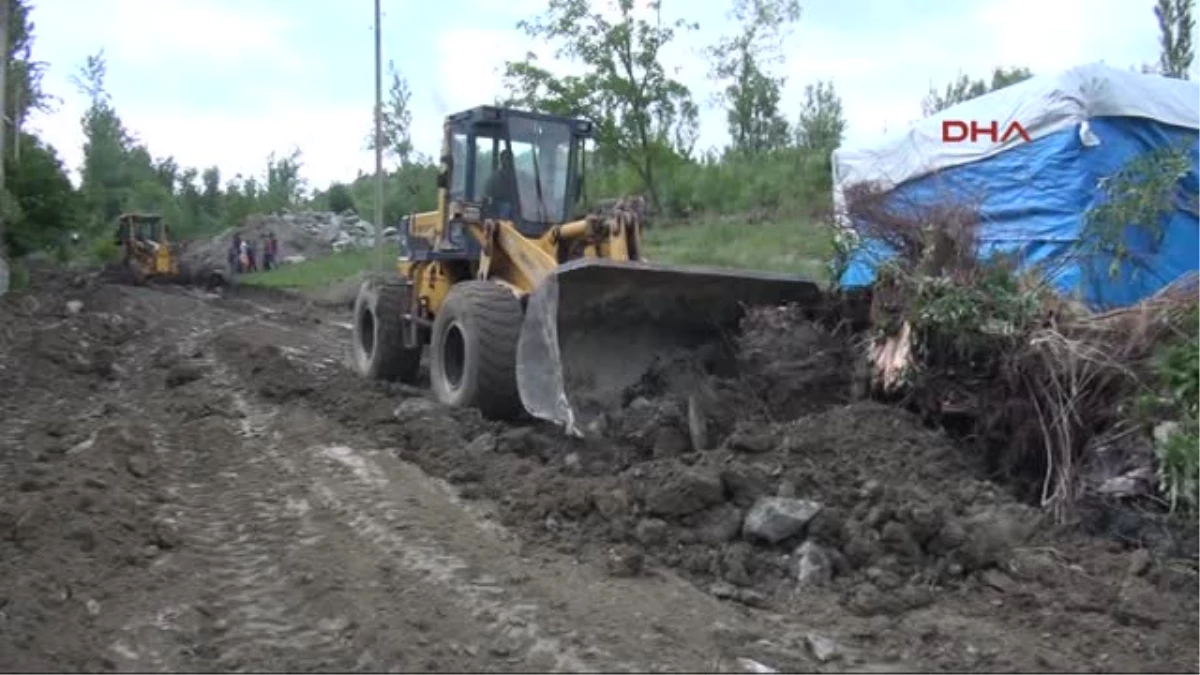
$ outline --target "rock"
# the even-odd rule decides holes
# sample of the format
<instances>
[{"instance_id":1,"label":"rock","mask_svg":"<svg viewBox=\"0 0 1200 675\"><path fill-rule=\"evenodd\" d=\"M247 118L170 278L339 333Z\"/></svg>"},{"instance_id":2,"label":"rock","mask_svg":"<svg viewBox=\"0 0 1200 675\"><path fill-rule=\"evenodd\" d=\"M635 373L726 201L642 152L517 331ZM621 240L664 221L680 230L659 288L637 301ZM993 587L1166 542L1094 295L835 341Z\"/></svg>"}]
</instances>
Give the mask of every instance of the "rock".
<instances>
[{"instance_id":1,"label":"rock","mask_svg":"<svg viewBox=\"0 0 1200 675\"><path fill-rule=\"evenodd\" d=\"M671 476L657 488L652 488L645 500L646 510L652 515L666 517L679 517L689 515L724 502L724 493L722 482L718 476L704 471L693 469L683 469Z\"/></svg>"},{"instance_id":2,"label":"rock","mask_svg":"<svg viewBox=\"0 0 1200 675\"><path fill-rule=\"evenodd\" d=\"M154 521L152 539L154 544L159 548L165 550L171 550L177 548L182 541L182 537L177 527L174 523L163 520Z\"/></svg>"},{"instance_id":3,"label":"rock","mask_svg":"<svg viewBox=\"0 0 1200 675\"><path fill-rule=\"evenodd\" d=\"M698 537L703 543L714 544L719 544L731 541L737 538L741 530L743 518L743 512L734 505L724 505L711 511L698 529Z\"/></svg>"},{"instance_id":4,"label":"rock","mask_svg":"<svg viewBox=\"0 0 1200 675\"><path fill-rule=\"evenodd\" d=\"M743 535L752 538L764 540L770 543L777 543L802 533L808 524L822 508L819 503L807 500L776 497L761 497L753 506L746 515L742 528Z\"/></svg>"},{"instance_id":5,"label":"rock","mask_svg":"<svg viewBox=\"0 0 1200 675\"><path fill-rule=\"evenodd\" d=\"M1143 576L1151 569L1153 562L1150 552L1145 549L1137 549L1130 555L1129 564L1129 574L1135 576Z\"/></svg>"},{"instance_id":6,"label":"rock","mask_svg":"<svg viewBox=\"0 0 1200 675\"><path fill-rule=\"evenodd\" d=\"M720 475L724 489L732 496L732 501L739 507L748 508L754 504L759 498L771 494L770 481L764 472L749 467L725 469Z\"/></svg>"},{"instance_id":7,"label":"rock","mask_svg":"<svg viewBox=\"0 0 1200 675\"><path fill-rule=\"evenodd\" d=\"M823 663L827 663L841 656L841 651L839 645L832 639L813 633L809 633L805 635L805 642L809 650L817 660Z\"/></svg>"},{"instance_id":8,"label":"rock","mask_svg":"<svg viewBox=\"0 0 1200 675\"><path fill-rule=\"evenodd\" d=\"M787 480L783 480L780 484L777 490L777 496L783 498L796 498L797 494L797 488L794 482Z\"/></svg>"},{"instance_id":9,"label":"rock","mask_svg":"<svg viewBox=\"0 0 1200 675\"><path fill-rule=\"evenodd\" d=\"M780 671L752 659L742 657L738 657L736 660L739 666L746 672L767 675L777 673Z\"/></svg>"},{"instance_id":10,"label":"rock","mask_svg":"<svg viewBox=\"0 0 1200 675\"><path fill-rule=\"evenodd\" d=\"M964 565L971 569L983 569L997 564L1003 560L1013 548L1023 543L1037 526L1037 515L1021 505L1012 504L985 510L966 519L964 526L966 537L961 550Z\"/></svg>"},{"instance_id":11,"label":"rock","mask_svg":"<svg viewBox=\"0 0 1200 675\"><path fill-rule=\"evenodd\" d=\"M85 603L85 607L88 614L92 616L96 616L100 614L101 608L100 603L94 599L88 599Z\"/></svg>"},{"instance_id":12,"label":"rock","mask_svg":"<svg viewBox=\"0 0 1200 675\"><path fill-rule=\"evenodd\" d=\"M431 400L423 397L411 397L403 400L397 407L394 412L394 417L402 421L428 415L438 409L438 404Z\"/></svg>"},{"instance_id":13,"label":"rock","mask_svg":"<svg viewBox=\"0 0 1200 675\"><path fill-rule=\"evenodd\" d=\"M760 454L772 451L775 447L775 440L770 434L759 432L754 432L739 430L732 435L727 441L728 448L736 451L754 454Z\"/></svg>"},{"instance_id":14,"label":"rock","mask_svg":"<svg viewBox=\"0 0 1200 675\"><path fill-rule=\"evenodd\" d=\"M753 579L750 573L751 561L750 549L744 544L731 546L722 552L720 560L721 576L724 580L740 587L747 587L753 585Z\"/></svg>"},{"instance_id":15,"label":"rock","mask_svg":"<svg viewBox=\"0 0 1200 675\"><path fill-rule=\"evenodd\" d=\"M284 264L297 264L305 262L307 259L307 257L303 255L290 255L288 256L284 256L281 261Z\"/></svg>"},{"instance_id":16,"label":"rock","mask_svg":"<svg viewBox=\"0 0 1200 675\"><path fill-rule=\"evenodd\" d=\"M765 596L757 592L750 589L736 587L726 582L718 582L710 587L710 592L713 596L721 599L732 600L751 607L760 608L765 608L769 606Z\"/></svg>"},{"instance_id":17,"label":"rock","mask_svg":"<svg viewBox=\"0 0 1200 675\"><path fill-rule=\"evenodd\" d=\"M988 586L994 589L1005 593L1010 592L1014 589L1014 580L1008 575L998 569L986 569L980 573L980 580Z\"/></svg>"},{"instance_id":18,"label":"rock","mask_svg":"<svg viewBox=\"0 0 1200 675\"><path fill-rule=\"evenodd\" d=\"M593 495L592 500L596 510L607 519L615 520L623 517L630 511L631 499L628 493L623 488L616 488L611 490L599 489Z\"/></svg>"},{"instance_id":19,"label":"rock","mask_svg":"<svg viewBox=\"0 0 1200 675\"><path fill-rule=\"evenodd\" d=\"M519 427L506 430L497 438L497 451L501 453L522 455L527 453L534 440L534 430L528 427Z\"/></svg>"},{"instance_id":20,"label":"rock","mask_svg":"<svg viewBox=\"0 0 1200 675\"><path fill-rule=\"evenodd\" d=\"M69 315L76 315L82 312L84 306L82 301L78 300L71 300L66 302L66 310Z\"/></svg>"},{"instance_id":21,"label":"rock","mask_svg":"<svg viewBox=\"0 0 1200 675\"><path fill-rule=\"evenodd\" d=\"M666 542L669 529L668 525L665 521L655 518L649 518L640 520L635 527L634 535L637 540L644 545L649 546L655 546L660 545Z\"/></svg>"},{"instance_id":22,"label":"rock","mask_svg":"<svg viewBox=\"0 0 1200 675\"><path fill-rule=\"evenodd\" d=\"M834 575L835 569L834 556L823 547L810 541L806 541L798 547L794 553L797 580L802 587L814 587L823 585L831 581Z\"/></svg>"},{"instance_id":23,"label":"rock","mask_svg":"<svg viewBox=\"0 0 1200 675\"><path fill-rule=\"evenodd\" d=\"M175 388L203 378L203 370L199 365L192 363L184 363L173 366L168 372L165 379L165 385L169 388Z\"/></svg>"},{"instance_id":24,"label":"rock","mask_svg":"<svg viewBox=\"0 0 1200 675\"><path fill-rule=\"evenodd\" d=\"M655 434L652 453L655 458L670 458L686 453L690 448L689 441L681 431L672 426L660 427Z\"/></svg>"},{"instance_id":25,"label":"rock","mask_svg":"<svg viewBox=\"0 0 1200 675\"><path fill-rule=\"evenodd\" d=\"M632 577L640 575L644 568L644 557L641 552L627 547L610 549L606 563L606 567L609 574L615 577Z\"/></svg>"},{"instance_id":26,"label":"rock","mask_svg":"<svg viewBox=\"0 0 1200 675\"><path fill-rule=\"evenodd\" d=\"M126 468L129 473L135 477L139 478L143 478L149 475L150 471L150 462L143 454L135 454L130 456L126 460Z\"/></svg>"},{"instance_id":27,"label":"rock","mask_svg":"<svg viewBox=\"0 0 1200 675\"><path fill-rule=\"evenodd\" d=\"M490 454L496 451L498 443L497 437L491 433L486 432L476 437L470 442L466 448L467 454L474 456Z\"/></svg>"}]
</instances>

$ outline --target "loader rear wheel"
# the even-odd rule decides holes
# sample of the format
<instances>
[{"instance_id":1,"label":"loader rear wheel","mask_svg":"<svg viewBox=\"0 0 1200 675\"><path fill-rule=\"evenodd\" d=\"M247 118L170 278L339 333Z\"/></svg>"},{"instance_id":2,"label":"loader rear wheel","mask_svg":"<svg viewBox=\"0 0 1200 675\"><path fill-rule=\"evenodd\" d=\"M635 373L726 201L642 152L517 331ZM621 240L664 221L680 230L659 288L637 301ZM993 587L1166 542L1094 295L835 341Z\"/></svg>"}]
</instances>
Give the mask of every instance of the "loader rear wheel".
<instances>
[{"instance_id":1,"label":"loader rear wheel","mask_svg":"<svg viewBox=\"0 0 1200 675\"><path fill-rule=\"evenodd\" d=\"M402 382L408 384L414 384L418 381L421 351L421 347L409 348L404 347L402 332L409 290L407 285L368 279L361 285L355 302L353 330L353 351L355 364L360 374L372 379Z\"/></svg>"},{"instance_id":2,"label":"loader rear wheel","mask_svg":"<svg viewBox=\"0 0 1200 675\"><path fill-rule=\"evenodd\" d=\"M435 394L442 403L458 407L476 407L486 417L494 419L512 419L522 410L516 382L516 352L523 316L520 302L508 289L489 281L472 280L459 283L452 287L437 315L432 330L430 362L430 379Z\"/></svg>"}]
</instances>

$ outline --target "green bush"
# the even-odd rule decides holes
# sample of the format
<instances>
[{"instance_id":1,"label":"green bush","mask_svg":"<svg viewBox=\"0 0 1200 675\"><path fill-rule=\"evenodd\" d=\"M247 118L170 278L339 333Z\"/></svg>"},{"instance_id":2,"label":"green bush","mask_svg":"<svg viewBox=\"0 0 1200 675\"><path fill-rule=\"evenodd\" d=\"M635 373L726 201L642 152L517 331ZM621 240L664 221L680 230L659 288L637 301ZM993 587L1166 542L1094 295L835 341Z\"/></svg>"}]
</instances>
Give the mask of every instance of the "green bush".
<instances>
[{"instance_id":1,"label":"green bush","mask_svg":"<svg viewBox=\"0 0 1200 675\"><path fill-rule=\"evenodd\" d=\"M336 183L331 186L326 195L329 210L337 213L350 212L356 212L356 207L354 197L350 189L347 185L340 183Z\"/></svg>"},{"instance_id":2,"label":"green bush","mask_svg":"<svg viewBox=\"0 0 1200 675\"><path fill-rule=\"evenodd\" d=\"M1158 417L1175 423L1166 427L1167 432L1156 438L1156 450L1159 462L1158 473L1159 483L1173 511L1181 507L1193 513L1200 508L1200 408L1200 314L1193 310L1182 322L1183 331L1178 339L1162 347L1154 363L1154 394L1158 404Z\"/></svg>"}]
</instances>

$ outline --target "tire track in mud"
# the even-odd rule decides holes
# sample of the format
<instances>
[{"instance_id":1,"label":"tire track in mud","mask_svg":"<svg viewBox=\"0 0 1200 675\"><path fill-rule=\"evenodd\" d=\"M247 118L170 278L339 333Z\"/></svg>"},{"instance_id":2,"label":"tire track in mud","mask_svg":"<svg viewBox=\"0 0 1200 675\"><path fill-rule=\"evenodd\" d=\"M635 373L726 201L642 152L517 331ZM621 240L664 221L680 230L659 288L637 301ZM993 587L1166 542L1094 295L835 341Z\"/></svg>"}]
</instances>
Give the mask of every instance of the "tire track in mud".
<instances>
[{"instance_id":1,"label":"tire track in mud","mask_svg":"<svg viewBox=\"0 0 1200 675\"><path fill-rule=\"evenodd\" d=\"M580 650L545 632L537 622L537 606L516 601L498 579L486 574L475 574L465 561L448 553L411 526L399 502L383 492L391 483L380 467L349 446L312 444L283 453L278 443L266 443L261 450L289 476L303 476L310 482L309 495L318 506L335 514L353 533L383 556L418 575L427 584L436 585L449 600L458 604L489 631L490 655L537 670L577 672L591 670ZM266 429L276 414L254 403L239 391L232 392L233 403L248 425ZM233 376L224 365L218 365L213 377L234 388ZM604 670L638 670L631 665L614 663L608 658ZM405 507L421 507L420 496L409 494ZM604 654L593 647L588 654L594 659Z\"/></svg>"},{"instance_id":2,"label":"tire track in mud","mask_svg":"<svg viewBox=\"0 0 1200 675\"><path fill-rule=\"evenodd\" d=\"M127 625L133 645L123 641L113 646L114 654L135 668L162 671L180 670L189 665L222 670L260 670L268 663L273 668L365 667L370 665L341 638L345 622L329 616L310 621L301 610L308 600L296 592L280 561L320 541L315 525L306 516L309 510L294 486L270 480L250 480L269 470L255 446L267 431L246 418L240 419L236 437L223 439L215 432L211 440L239 440L232 452L214 453L180 428L165 429L148 414L147 421L157 454L162 458L164 489L173 499L159 511L162 521L178 529L183 547L173 560L180 569L202 570L199 585L184 589L182 600ZM177 344L180 356L194 354L207 337L255 320L251 317L240 317L203 330L194 330ZM211 369L217 362L203 357L196 362ZM173 561L160 560L162 567Z\"/></svg>"},{"instance_id":3,"label":"tire track in mud","mask_svg":"<svg viewBox=\"0 0 1200 675\"><path fill-rule=\"evenodd\" d=\"M242 391L236 375L204 346L219 334L259 319L242 316L190 331L176 343L177 354L204 368L206 385L227 395L232 409L227 419L208 418L169 429L147 419L163 468L164 490L172 496L161 517L180 531L183 545L173 561L178 570L204 570L178 590L160 610L126 625L128 639L113 645L113 652L127 668L150 670L372 669L413 670L413 659L395 658L385 664L364 643L381 643L378 629L366 627L364 640L353 639L361 624L342 613L314 611L322 603L304 588L323 567L347 563L349 555L366 562L359 567L400 567L398 577L409 577L401 595L424 595L415 608L444 617L406 621L417 630L423 669L447 669L446 658L476 669L592 670L572 646L544 633L534 619L535 606L512 602L497 579L471 574L465 562L405 533L404 508L379 490L389 484L378 468L347 446L284 446L298 435L281 429L280 408L253 403ZM404 604L404 599L382 596L374 604ZM383 615L384 629L400 617ZM437 606L455 604L457 611L443 612ZM375 607L379 615L389 614L389 607ZM368 623L377 616L359 616Z\"/></svg>"}]
</instances>

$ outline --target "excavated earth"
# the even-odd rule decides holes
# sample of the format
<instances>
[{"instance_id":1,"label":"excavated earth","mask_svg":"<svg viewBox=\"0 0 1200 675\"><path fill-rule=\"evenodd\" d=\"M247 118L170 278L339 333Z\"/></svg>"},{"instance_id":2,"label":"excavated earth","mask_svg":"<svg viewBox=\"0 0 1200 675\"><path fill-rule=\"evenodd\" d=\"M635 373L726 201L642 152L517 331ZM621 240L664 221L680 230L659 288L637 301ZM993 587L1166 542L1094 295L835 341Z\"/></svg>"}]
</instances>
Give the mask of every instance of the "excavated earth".
<instances>
[{"instance_id":1,"label":"excavated earth","mask_svg":"<svg viewBox=\"0 0 1200 675\"><path fill-rule=\"evenodd\" d=\"M364 382L346 368L350 318L343 312L277 293L227 290L224 296L177 287L138 288L104 284L94 277L37 272L33 292L0 297L0 669L7 671L626 671L820 672L1005 671L1196 672L1200 667L1195 536L1110 507L1098 521L1056 526L985 475L970 453L898 408L853 399L849 342L788 309L760 312L747 321L733 364L681 386L673 365L647 379L599 427L598 437L578 442L534 421L508 426L436 405L420 389Z\"/></svg>"}]
</instances>

